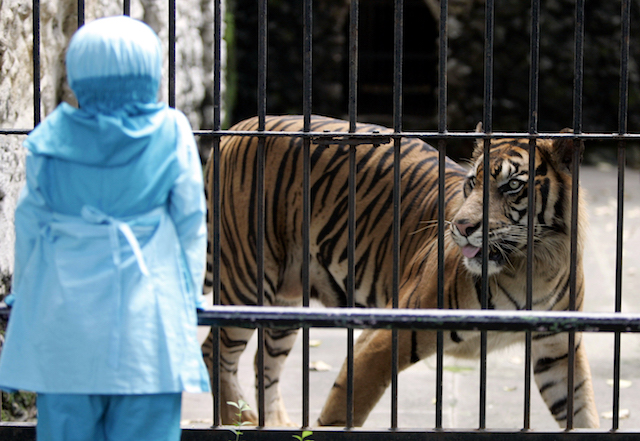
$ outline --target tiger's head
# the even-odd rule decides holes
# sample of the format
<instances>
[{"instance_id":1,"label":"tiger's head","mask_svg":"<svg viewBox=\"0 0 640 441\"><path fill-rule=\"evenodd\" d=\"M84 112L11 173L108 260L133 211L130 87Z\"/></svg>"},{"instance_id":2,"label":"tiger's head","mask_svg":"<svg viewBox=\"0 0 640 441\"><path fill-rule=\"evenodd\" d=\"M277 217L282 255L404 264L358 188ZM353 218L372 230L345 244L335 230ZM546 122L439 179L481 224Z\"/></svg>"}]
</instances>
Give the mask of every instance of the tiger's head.
<instances>
[{"instance_id":1,"label":"tiger's head","mask_svg":"<svg viewBox=\"0 0 640 441\"><path fill-rule=\"evenodd\" d=\"M529 180L529 139L493 139L490 147L489 190L488 275L496 275L506 268L515 271L522 271L522 265L526 264ZM540 262L545 265L566 264L570 249L572 169L572 162L576 145L572 139L562 138L554 140L536 139L535 172L534 259L537 269ZM479 140L471 160L472 165L463 183L463 203L451 222L451 236L462 252L465 265L472 274L481 275L482 269L484 154L483 141ZM579 215L578 240L578 256L582 248L580 231L584 220L584 215ZM583 146L580 142L578 147L582 153ZM476 130L481 132L481 124ZM562 132L572 132L569 128Z\"/></svg>"}]
</instances>

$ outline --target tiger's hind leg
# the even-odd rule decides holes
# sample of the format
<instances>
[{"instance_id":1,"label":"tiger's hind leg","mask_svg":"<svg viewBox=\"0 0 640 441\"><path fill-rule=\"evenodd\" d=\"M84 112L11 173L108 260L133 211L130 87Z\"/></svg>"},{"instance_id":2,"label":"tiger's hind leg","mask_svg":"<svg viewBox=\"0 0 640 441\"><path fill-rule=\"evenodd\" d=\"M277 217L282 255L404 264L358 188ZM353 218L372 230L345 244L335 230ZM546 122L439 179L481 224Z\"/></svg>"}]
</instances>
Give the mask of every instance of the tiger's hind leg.
<instances>
[{"instance_id":1,"label":"tiger's hind leg","mask_svg":"<svg viewBox=\"0 0 640 441\"><path fill-rule=\"evenodd\" d=\"M541 334L534 337L532 347L534 377L540 391L541 395L553 416L561 427L566 427L567 419L568 371L568 337L566 333L549 335ZM573 426L577 428L599 428L599 420L594 397L591 375L584 344L581 340L580 334L576 334L576 340L574 383Z\"/></svg>"},{"instance_id":2,"label":"tiger's hind leg","mask_svg":"<svg viewBox=\"0 0 640 441\"><path fill-rule=\"evenodd\" d=\"M240 357L253 333L255 329L235 328L220 328L220 368L219 372L220 386L220 407L221 423L224 425L232 425L237 422L237 409L226 403L230 402L239 403L241 400L246 401L243 396L242 389L238 379L238 366ZM210 332L202 347L205 362L212 379L213 377L213 360L211 356L213 345L213 333ZM257 414L252 410L243 412L243 420L257 425L258 421Z\"/></svg>"},{"instance_id":3,"label":"tiger's hind leg","mask_svg":"<svg viewBox=\"0 0 640 441\"><path fill-rule=\"evenodd\" d=\"M264 372L265 400L265 426L296 426L289 418L288 414L285 407L280 388L280 377L284 363L295 342L298 329L279 330L273 329L265 329ZM258 359L256 354L255 365L256 363L256 377L258 374L257 364ZM258 383L256 380L256 395L258 395Z\"/></svg>"}]
</instances>

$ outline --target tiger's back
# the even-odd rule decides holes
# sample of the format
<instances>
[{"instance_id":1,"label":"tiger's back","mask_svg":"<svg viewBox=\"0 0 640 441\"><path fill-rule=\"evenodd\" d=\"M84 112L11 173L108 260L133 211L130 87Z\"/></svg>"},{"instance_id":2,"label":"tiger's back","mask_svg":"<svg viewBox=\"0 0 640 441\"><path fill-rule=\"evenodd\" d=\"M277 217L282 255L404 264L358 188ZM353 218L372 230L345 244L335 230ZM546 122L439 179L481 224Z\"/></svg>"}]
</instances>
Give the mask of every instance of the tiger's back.
<instances>
[{"instance_id":1,"label":"tiger's back","mask_svg":"<svg viewBox=\"0 0 640 441\"><path fill-rule=\"evenodd\" d=\"M265 142L265 274L265 303L272 305L298 305L301 301L303 166L303 141L301 137L268 137ZM310 149L310 275L311 295L327 306L346 306L347 300L345 285L347 274L349 146L318 144L313 142ZM224 137L221 144L221 295L223 304L255 304L255 285L257 218L255 191L258 137ZM378 146L361 145L356 148L357 183L356 202L356 281L355 304L359 306L384 307L391 297L393 197L393 143ZM403 140L401 165L402 193L401 251L400 268L404 268L420 246L436 229L428 222L437 219L437 178L438 152L420 140ZM447 219L455 213L461 192L459 184L464 177L464 169L447 159ZM303 118L299 116L267 117L266 131L302 132ZM312 117L311 132L348 132L348 122L324 117ZM257 130L258 118L252 118L234 126L231 130L244 131ZM358 124L357 132L392 133L388 128L367 124Z\"/></svg>"}]
</instances>

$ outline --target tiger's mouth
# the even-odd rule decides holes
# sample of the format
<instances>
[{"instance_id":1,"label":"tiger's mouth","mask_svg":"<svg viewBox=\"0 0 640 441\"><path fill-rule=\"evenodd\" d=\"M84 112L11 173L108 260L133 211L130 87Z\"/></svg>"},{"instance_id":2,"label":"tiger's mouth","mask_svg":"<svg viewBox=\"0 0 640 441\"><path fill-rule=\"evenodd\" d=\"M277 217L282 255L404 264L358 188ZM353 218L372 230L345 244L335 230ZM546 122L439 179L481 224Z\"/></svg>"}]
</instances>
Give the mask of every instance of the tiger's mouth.
<instances>
[{"instance_id":1,"label":"tiger's mouth","mask_svg":"<svg viewBox=\"0 0 640 441\"><path fill-rule=\"evenodd\" d=\"M467 259L482 263L483 256L483 251L482 247L478 247L471 245L466 245L461 248L462 253ZM489 246L489 253L488 260L500 266L504 265L506 261L504 253L500 251L497 247Z\"/></svg>"}]
</instances>

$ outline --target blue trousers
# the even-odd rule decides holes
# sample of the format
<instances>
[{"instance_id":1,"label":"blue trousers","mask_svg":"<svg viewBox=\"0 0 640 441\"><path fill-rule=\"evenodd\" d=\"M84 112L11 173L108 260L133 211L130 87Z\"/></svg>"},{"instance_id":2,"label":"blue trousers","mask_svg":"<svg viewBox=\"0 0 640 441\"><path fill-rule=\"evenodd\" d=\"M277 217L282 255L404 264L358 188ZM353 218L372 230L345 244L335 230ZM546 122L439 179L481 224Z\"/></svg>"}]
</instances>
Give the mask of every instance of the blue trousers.
<instances>
[{"instance_id":1,"label":"blue trousers","mask_svg":"<svg viewBox=\"0 0 640 441\"><path fill-rule=\"evenodd\" d=\"M38 394L37 398L38 420L36 429L37 441L179 441L181 436L180 422L181 412L181 393L171 393L169 394L132 395L93 395L71 394Z\"/></svg>"}]
</instances>

